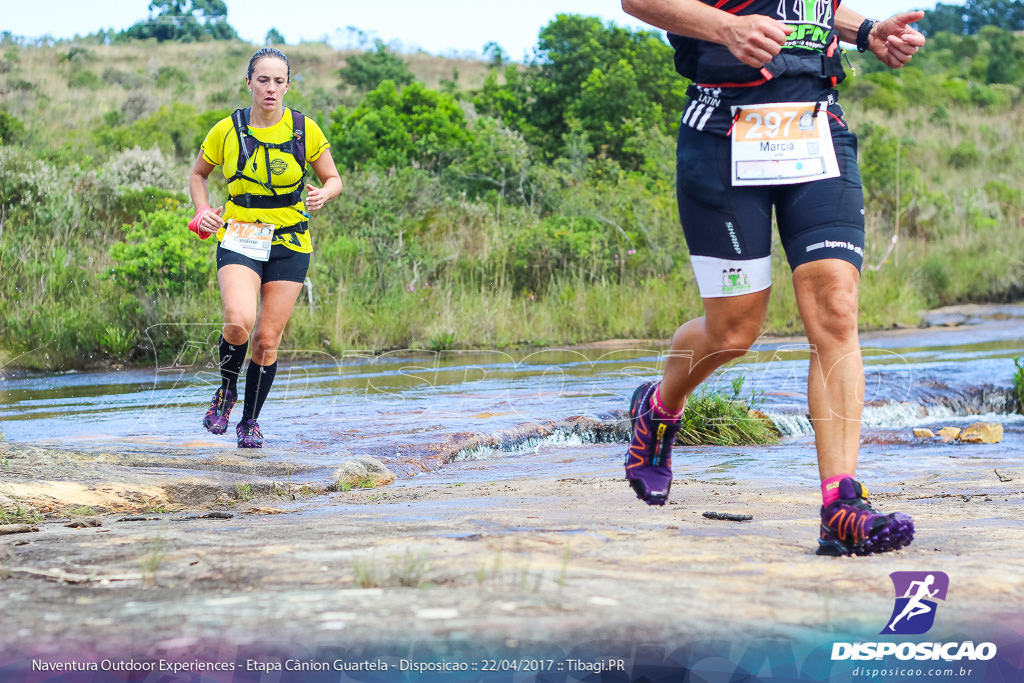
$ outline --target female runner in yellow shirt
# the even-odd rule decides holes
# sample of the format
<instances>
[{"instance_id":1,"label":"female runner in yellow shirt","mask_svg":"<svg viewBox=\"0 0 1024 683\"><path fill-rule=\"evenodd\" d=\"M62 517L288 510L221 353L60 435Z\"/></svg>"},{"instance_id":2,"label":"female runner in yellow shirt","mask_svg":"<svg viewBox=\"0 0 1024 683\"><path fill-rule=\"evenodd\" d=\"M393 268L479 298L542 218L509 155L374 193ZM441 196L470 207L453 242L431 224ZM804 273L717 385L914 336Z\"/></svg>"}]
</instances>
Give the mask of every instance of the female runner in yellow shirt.
<instances>
[{"instance_id":1,"label":"female runner in yellow shirt","mask_svg":"<svg viewBox=\"0 0 1024 683\"><path fill-rule=\"evenodd\" d=\"M246 372L243 412L236 429L239 448L261 448L263 439L257 419L276 374L278 348L308 270L312 245L308 230L308 213L317 211L342 192L342 183L325 137L314 121L284 107L283 100L290 84L290 67L286 56L277 49L263 48L251 57L245 82L252 95L252 106L218 122L207 135L190 175L190 192L197 211L189 227L203 238L218 234L217 265L224 320L219 348L222 381L204 418L204 426L215 435L226 432L231 409L238 396L237 382L251 339L252 356ZM222 165L230 197L227 207L210 208L208 178L216 167ZM306 184L307 195L304 203L300 195L307 161L323 187Z\"/></svg>"}]
</instances>

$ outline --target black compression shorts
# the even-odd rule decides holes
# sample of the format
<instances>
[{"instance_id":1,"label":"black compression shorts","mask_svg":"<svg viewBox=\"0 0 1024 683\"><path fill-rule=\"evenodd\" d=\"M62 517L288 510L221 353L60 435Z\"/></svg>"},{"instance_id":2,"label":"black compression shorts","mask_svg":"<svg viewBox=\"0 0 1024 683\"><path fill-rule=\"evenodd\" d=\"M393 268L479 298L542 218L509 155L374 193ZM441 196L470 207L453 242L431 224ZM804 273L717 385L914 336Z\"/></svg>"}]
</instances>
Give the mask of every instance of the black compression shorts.
<instances>
[{"instance_id":1,"label":"black compression shorts","mask_svg":"<svg viewBox=\"0 0 1024 683\"><path fill-rule=\"evenodd\" d=\"M865 242L863 190L856 158L857 137L847 130L833 131L833 140L840 171L839 177L788 185L734 187L731 183L731 151L729 138L697 131L687 125L680 125L677 151L677 198L680 217L701 296L707 298L735 296L765 290L771 285L770 263L773 207L781 240L791 268L820 259L842 259L861 269Z\"/></svg>"},{"instance_id":2,"label":"black compression shorts","mask_svg":"<svg viewBox=\"0 0 1024 683\"><path fill-rule=\"evenodd\" d=\"M251 258L218 245L216 258L218 270L225 265L236 264L245 266L256 272L264 283L272 281L290 281L303 283L310 264L310 254L297 252L281 244L276 244L271 247L270 257L268 261L259 261Z\"/></svg>"}]
</instances>

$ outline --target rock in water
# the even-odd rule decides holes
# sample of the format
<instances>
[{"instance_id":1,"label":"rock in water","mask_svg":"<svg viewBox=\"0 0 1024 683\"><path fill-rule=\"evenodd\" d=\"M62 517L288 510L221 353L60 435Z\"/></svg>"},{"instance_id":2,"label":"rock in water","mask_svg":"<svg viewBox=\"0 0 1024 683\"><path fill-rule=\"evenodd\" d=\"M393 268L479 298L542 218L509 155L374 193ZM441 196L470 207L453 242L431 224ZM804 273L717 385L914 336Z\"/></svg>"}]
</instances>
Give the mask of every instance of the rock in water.
<instances>
[{"instance_id":1,"label":"rock in water","mask_svg":"<svg viewBox=\"0 0 1024 683\"><path fill-rule=\"evenodd\" d=\"M343 490L344 484L354 488L365 487L370 488L389 484L394 481L395 476L384 464L377 460L369 457L357 457L342 462L340 467L335 471L333 477L337 490Z\"/></svg>"},{"instance_id":2,"label":"rock in water","mask_svg":"<svg viewBox=\"0 0 1024 683\"><path fill-rule=\"evenodd\" d=\"M1003 427L1001 423L978 422L970 425L959 435L959 441L967 443L998 443L1002 440L1003 432Z\"/></svg>"},{"instance_id":3,"label":"rock in water","mask_svg":"<svg viewBox=\"0 0 1024 683\"><path fill-rule=\"evenodd\" d=\"M913 436L920 438L931 438L937 435L929 429L925 428L913 428Z\"/></svg>"}]
</instances>

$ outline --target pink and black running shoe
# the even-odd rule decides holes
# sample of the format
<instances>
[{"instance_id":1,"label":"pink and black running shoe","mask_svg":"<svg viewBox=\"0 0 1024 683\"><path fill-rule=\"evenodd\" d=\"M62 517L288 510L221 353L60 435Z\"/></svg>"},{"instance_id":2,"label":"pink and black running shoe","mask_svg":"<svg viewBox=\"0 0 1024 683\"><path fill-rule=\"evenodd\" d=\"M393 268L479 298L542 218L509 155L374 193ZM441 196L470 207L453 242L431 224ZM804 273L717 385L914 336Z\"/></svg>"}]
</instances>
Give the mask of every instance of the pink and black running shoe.
<instances>
[{"instance_id":1,"label":"pink and black running shoe","mask_svg":"<svg viewBox=\"0 0 1024 683\"><path fill-rule=\"evenodd\" d=\"M224 434L228 428L230 412L236 401L237 397L230 389L219 388L216 392L212 400L209 408L204 417L203 426L209 431L214 434Z\"/></svg>"},{"instance_id":2,"label":"pink and black running shoe","mask_svg":"<svg viewBox=\"0 0 1024 683\"><path fill-rule=\"evenodd\" d=\"M237 443L239 448L262 448L263 438L258 423L255 419L249 418L241 421L236 427Z\"/></svg>"},{"instance_id":3,"label":"pink and black running shoe","mask_svg":"<svg viewBox=\"0 0 1024 683\"><path fill-rule=\"evenodd\" d=\"M912 518L904 513L882 514L872 508L866 499L867 490L858 482L848 476L839 482L839 499L822 508L819 545L816 554L833 556L866 555L896 550L907 546L913 541L914 529Z\"/></svg>"},{"instance_id":4,"label":"pink and black running shoe","mask_svg":"<svg viewBox=\"0 0 1024 683\"><path fill-rule=\"evenodd\" d=\"M647 382L638 387L632 396L629 413L631 425L631 442L625 458L626 477L639 499L651 505L666 505L672 481L671 458L673 441L681 426L681 422L660 420L655 414L650 402L659 383Z\"/></svg>"}]
</instances>

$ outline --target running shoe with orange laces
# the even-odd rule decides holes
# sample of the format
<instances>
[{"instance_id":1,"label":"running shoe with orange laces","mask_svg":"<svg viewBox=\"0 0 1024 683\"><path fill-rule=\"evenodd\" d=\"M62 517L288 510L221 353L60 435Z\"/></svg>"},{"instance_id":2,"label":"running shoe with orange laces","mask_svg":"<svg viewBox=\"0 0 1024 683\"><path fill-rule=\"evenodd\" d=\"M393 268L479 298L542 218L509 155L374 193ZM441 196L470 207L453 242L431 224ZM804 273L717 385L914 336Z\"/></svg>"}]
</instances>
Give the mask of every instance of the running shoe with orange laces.
<instances>
[{"instance_id":1,"label":"running shoe with orange laces","mask_svg":"<svg viewBox=\"0 0 1024 683\"><path fill-rule=\"evenodd\" d=\"M909 545L913 541L914 527L911 517L902 513L882 514L872 508L866 499L867 491L861 484L847 476L839 482L839 499L821 509L820 539L816 554L836 556L849 555L866 555L896 550Z\"/></svg>"},{"instance_id":2,"label":"running shoe with orange laces","mask_svg":"<svg viewBox=\"0 0 1024 683\"><path fill-rule=\"evenodd\" d=\"M228 428L230 412L236 401L237 397L231 389L225 389L222 387L217 390L212 400L209 408L204 417L203 426L213 434L224 434Z\"/></svg>"},{"instance_id":3,"label":"running shoe with orange laces","mask_svg":"<svg viewBox=\"0 0 1024 683\"><path fill-rule=\"evenodd\" d=\"M659 419L652 408L652 398L659 382L647 382L637 388L632 397L629 413L631 425L631 442L625 458L626 477L639 499L651 505L663 505L667 502L672 481L671 458L673 441L681 426L680 420L671 421Z\"/></svg>"},{"instance_id":4,"label":"running shoe with orange laces","mask_svg":"<svg viewBox=\"0 0 1024 683\"><path fill-rule=\"evenodd\" d=\"M239 448L262 448L263 439L258 422L255 419L249 418L241 420L236 428L237 444Z\"/></svg>"}]
</instances>

